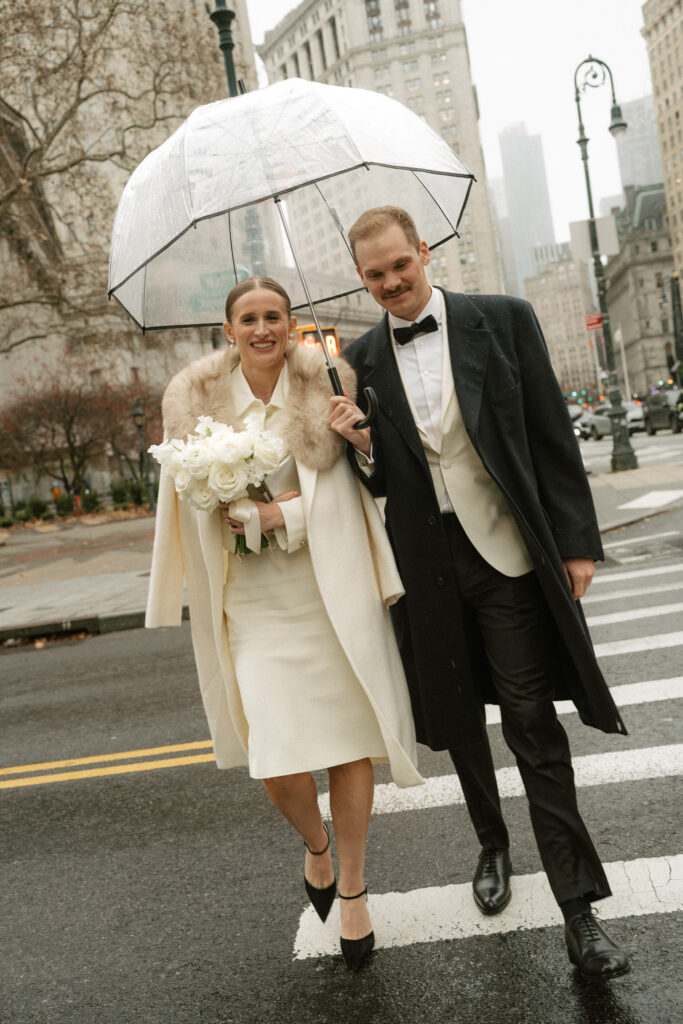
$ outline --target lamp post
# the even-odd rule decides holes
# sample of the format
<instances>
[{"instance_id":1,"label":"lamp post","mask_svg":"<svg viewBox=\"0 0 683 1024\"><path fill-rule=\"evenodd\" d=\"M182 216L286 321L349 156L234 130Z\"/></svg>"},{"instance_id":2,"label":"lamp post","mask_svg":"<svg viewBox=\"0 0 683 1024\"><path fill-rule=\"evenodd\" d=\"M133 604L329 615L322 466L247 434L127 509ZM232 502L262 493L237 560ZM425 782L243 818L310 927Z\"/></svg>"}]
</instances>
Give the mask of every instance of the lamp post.
<instances>
[{"instance_id":1,"label":"lamp post","mask_svg":"<svg viewBox=\"0 0 683 1024\"><path fill-rule=\"evenodd\" d=\"M601 86L609 75L612 98L610 133L616 138L624 132L627 126L616 98L611 70L606 63L590 55L577 66L574 74L575 100L577 106L579 135L577 142L580 147L584 168L589 211L589 231L602 325L608 376L608 393L611 405L609 413L612 425L613 446L611 464L613 471L637 468L637 459L632 447L626 422L626 412L622 405L622 397L618 386L612 335L606 298L606 286L604 270L599 249L588 163L588 141L583 124L580 103L580 92L587 87L595 88Z\"/></svg>"},{"instance_id":2,"label":"lamp post","mask_svg":"<svg viewBox=\"0 0 683 1024\"><path fill-rule=\"evenodd\" d=\"M219 35L219 45L223 53L227 79L229 95L234 98L238 93L233 57L234 42L232 36L231 25L236 13L226 8L226 0L216 0L216 9L210 12L207 4L207 13L218 29Z\"/></svg>"},{"instance_id":3,"label":"lamp post","mask_svg":"<svg viewBox=\"0 0 683 1024\"><path fill-rule=\"evenodd\" d=\"M143 427L145 416L144 412L138 403L132 413L132 417L138 431L141 453L141 461L143 477L147 494L148 502L150 511L154 511L156 506L155 500L154 487L149 475L149 462L147 455Z\"/></svg>"}]
</instances>

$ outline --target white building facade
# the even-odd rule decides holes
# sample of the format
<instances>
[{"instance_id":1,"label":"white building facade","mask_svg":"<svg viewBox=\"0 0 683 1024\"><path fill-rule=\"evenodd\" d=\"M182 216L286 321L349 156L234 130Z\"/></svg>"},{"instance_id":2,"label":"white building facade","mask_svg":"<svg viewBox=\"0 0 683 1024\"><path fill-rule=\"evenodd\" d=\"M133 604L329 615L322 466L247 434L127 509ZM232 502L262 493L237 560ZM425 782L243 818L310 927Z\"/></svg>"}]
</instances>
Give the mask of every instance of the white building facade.
<instances>
[{"instance_id":1,"label":"white building facade","mask_svg":"<svg viewBox=\"0 0 683 1024\"><path fill-rule=\"evenodd\" d=\"M454 239L433 251L430 269L431 282L451 289L473 293L501 291L501 278L484 175L484 165L479 136L476 92L471 80L466 34L458 0L304 0L265 36L264 43L257 49L266 67L270 83L294 76L329 84L379 91L405 104L441 134L476 177L460 227L460 239ZM410 157L407 141L407 163Z\"/></svg>"}]
</instances>

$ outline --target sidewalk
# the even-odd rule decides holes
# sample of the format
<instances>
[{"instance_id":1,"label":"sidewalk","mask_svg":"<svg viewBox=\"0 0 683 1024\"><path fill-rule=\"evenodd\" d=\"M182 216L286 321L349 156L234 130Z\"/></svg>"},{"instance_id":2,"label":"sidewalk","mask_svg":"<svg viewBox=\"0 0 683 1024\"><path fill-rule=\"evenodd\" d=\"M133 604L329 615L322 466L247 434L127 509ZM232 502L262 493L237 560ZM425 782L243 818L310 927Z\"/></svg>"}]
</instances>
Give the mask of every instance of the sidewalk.
<instances>
[{"instance_id":1,"label":"sidewalk","mask_svg":"<svg viewBox=\"0 0 683 1024\"><path fill-rule=\"evenodd\" d=\"M44 524L23 530L0 532L0 644L31 638L74 633L101 633L143 626L151 558L154 524L153 517L114 521L105 516L85 516L79 522ZM683 465L659 465L617 473L592 474L589 478L602 534L683 502ZM665 504L657 504L656 492L664 492ZM636 507L622 508L635 500Z\"/></svg>"}]
</instances>

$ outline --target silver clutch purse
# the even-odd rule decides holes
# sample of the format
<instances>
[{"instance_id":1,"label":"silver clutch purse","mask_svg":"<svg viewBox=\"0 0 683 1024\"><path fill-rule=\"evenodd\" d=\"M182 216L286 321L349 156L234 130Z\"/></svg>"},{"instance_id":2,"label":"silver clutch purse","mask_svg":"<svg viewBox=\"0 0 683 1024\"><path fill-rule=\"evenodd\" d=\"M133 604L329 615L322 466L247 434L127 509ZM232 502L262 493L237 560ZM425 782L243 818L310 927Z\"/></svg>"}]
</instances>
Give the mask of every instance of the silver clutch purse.
<instances>
[{"instance_id":1,"label":"silver clutch purse","mask_svg":"<svg viewBox=\"0 0 683 1024\"><path fill-rule=\"evenodd\" d=\"M291 490L299 491L299 480L294 458L289 454L277 468L265 476L262 485L262 489L268 501L272 500L278 495Z\"/></svg>"}]
</instances>

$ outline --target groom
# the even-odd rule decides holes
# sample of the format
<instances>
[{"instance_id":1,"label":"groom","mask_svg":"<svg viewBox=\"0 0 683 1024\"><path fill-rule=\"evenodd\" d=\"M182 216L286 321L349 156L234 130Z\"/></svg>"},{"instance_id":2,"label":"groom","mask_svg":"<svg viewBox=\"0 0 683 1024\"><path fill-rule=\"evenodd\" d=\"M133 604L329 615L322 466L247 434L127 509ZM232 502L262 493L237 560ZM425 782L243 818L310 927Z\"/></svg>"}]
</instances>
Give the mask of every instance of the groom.
<instances>
[{"instance_id":1,"label":"groom","mask_svg":"<svg viewBox=\"0 0 683 1024\"><path fill-rule=\"evenodd\" d=\"M534 314L528 303L512 297L456 294L431 288L424 273L431 257L410 216L398 207L368 209L354 224L348 236L361 281L386 313L379 323L342 352L357 372L359 389L372 386L380 406L372 428L355 430L360 410L347 398L332 398L329 422L357 450L351 461L375 497L386 496L386 524L407 595L391 610L411 693L418 739L435 750L448 750L459 776L471 819L482 847L473 882L474 900L485 915L501 912L511 898L509 845L485 725L484 702L500 703L503 736L515 756L525 786L536 840L550 886L563 914L569 958L587 978L607 978L628 972L630 962L591 912L591 903L611 894L607 879L577 806L568 740L554 710L553 699L572 698L583 721L607 732L626 732L596 661L578 599L585 593L602 550L592 499L566 409Z\"/></svg>"}]
</instances>

